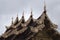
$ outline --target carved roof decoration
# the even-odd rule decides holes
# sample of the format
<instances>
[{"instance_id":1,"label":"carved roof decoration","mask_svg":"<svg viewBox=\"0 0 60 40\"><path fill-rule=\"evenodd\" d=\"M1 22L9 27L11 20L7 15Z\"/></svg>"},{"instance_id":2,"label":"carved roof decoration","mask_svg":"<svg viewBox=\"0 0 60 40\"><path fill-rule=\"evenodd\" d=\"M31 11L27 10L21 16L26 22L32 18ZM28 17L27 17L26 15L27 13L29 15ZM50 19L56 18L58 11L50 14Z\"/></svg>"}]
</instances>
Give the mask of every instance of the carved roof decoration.
<instances>
[{"instance_id":1,"label":"carved roof decoration","mask_svg":"<svg viewBox=\"0 0 60 40\"><path fill-rule=\"evenodd\" d=\"M22 18L20 20L18 19L18 14L14 22L13 22L13 18L12 18L12 25L10 25L10 27L6 26L6 30L5 33L0 36L0 40L28 40L34 38L35 36L40 36L41 38L42 36L40 36L42 34L44 37L49 37L52 38L52 39L56 37L56 35L59 35L57 37L60 38L60 35L56 29L57 28L57 25L53 23L52 22L49 18L47 14L46 5L44 0L44 10L39 18L36 19L33 18L33 13L31 9L31 14L28 20L26 22L24 17L24 11L23 12ZM37 34L42 33L40 35ZM59 36L59 37L58 37ZM60 39L59 40L60 40Z\"/></svg>"}]
</instances>

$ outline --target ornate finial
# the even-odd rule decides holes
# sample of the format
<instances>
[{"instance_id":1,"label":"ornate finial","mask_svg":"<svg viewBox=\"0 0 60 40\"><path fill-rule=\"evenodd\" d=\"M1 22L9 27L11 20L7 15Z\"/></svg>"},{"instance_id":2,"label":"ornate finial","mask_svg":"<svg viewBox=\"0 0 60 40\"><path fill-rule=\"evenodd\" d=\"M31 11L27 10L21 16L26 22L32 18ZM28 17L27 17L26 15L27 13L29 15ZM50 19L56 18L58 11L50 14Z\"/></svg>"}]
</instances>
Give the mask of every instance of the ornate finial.
<instances>
[{"instance_id":1,"label":"ornate finial","mask_svg":"<svg viewBox=\"0 0 60 40\"><path fill-rule=\"evenodd\" d=\"M46 13L46 5L45 0L44 1L44 13Z\"/></svg>"},{"instance_id":2,"label":"ornate finial","mask_svg":"<svg viewBox=\"0 0 60 40\"><path fill-rule=\"evenodd\" d=\"M17 18L16 18L18 22L18 12L17 14Z\"/></svg>"},{"instance_id":3,"label":"ornate finial","mask_svg":"<svg viewBox=\"0 0 60 40\"><path fill-rule=\"evenodd\" d=\"M44 10L46 10L46 5L45 0L44 1Z\"/></svg>"},{"instance_id":4,"label":"ornate finial","mask_svg":"<svg viewBox=\"0 0 60 40\"><path fill-rule=\"evenodd\" d=\"M24 12L23 10L22 19L22 23L26 22L25 21L24 16Z\"/></svg>"},{"instance_id":5,"label":"ornate finial","mask_svg":"<svg viewBox=\"0 0 60 40\"><path fill-rule=\"evenodd\" d=\"M31 9L31 16L32 14L32 7Z\"/></svg>"},{"instance_id":6,"label":"ornate finial","mask_svg":"<svg viewBox=\"0 0 60 40\"><path fill-rule=\"evenodd\" d=\"M12 25L13 23L13 16L12 18Z\"/></svg>"},{"instance_id":7,"label":"ornate finial","mask_svg":"<svg viewBox=\"0 0 60 40\"><path fill-rule=\"evenodd\" d=\"M24 11L23 9L22 16L23 18L24 16Z\"/></svg>"},{"instance_id":8,"label":"ornate finial","mask_svg":"<svg viewBox=\"0 0 60 40\"><path fill-rule=\"evenodd\" d=\"M32 11L32 7L31 10L31 18L33 16Z\"/></svg>"},{"instance_id":9,"label":"ornate finial","mask_svg":"<svg viewBox=\"0 0 60 40\"><path fill-rule=\"evenodd\" d=\"M24 12L23 10L22 17L23 19L24 17Z\"/></svg>"},{"instance_id":10,"label":"ornate finial","mask_svg":"<svg viewBox=\"0 0 60 40\"><path fill-rule=\"evenodd\" d=\"M24 16L24 12L23 10L23 15L21 16Z\"/></svg>"}]
</instances>

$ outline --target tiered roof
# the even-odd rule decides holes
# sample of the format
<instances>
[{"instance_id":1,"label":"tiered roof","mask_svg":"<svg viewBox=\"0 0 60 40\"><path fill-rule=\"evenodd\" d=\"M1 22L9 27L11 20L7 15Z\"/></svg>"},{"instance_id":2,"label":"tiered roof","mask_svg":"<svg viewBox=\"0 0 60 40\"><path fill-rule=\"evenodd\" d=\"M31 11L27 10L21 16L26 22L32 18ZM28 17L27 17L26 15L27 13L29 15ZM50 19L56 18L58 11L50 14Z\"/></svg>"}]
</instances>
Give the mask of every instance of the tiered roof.
<instances>
[{"instance_id":1,"label":"tiered roof","mask_svg":"<svg viewBox=\"0 0 60 40\"><path fill-rule=\"evenodd\" d=\"M48 34L48 31L55 30L53 34L55 34L56 32L55 28L57 27L55 24L52 23L48 16L47 16L46 5L44 5L44 10L41 16L38 19L35 19L33 18L32 11L31 12L30 18L26 22L24 18L24 11L23 12L22 18L19 21L18 16L16 18L14 22L12 21L12 25L6 30L6 32L0 37L1 40L2 38L7 40L16 40L16 39L19 39L19 40L28 40L35 36L35 35L40 32L44 33L43 32L46 32ZM50 36L49 34L48 36ZM51 29L49 30L49 29ZM13 19L12 19L13 20ZM58 33L57 33L58 34Z\"/></svg>"}]
</instances>

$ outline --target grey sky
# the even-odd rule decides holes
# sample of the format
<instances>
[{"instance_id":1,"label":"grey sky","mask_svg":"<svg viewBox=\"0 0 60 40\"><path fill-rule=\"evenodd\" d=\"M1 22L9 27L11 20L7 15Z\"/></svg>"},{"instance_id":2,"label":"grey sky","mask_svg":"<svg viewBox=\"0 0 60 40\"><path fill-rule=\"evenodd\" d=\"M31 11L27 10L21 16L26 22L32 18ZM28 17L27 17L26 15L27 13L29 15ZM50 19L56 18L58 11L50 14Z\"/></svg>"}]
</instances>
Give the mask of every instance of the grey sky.
<instances>
[{"instance_id":1,"label":"grey sky","mask_svg":"<svg viewBox=\"0 0 60 40\"><path fill-rule=\"evenodd\" d=\"M13 17L15 19L17 12L20 20L20 18L21 18L23 10L24 10L25 14L25 19L27 20L28 19L30 14L31 8L33 9L33 14L34 18L38 18L42 13L43 12L43 8L44 2L43 4L44 0L0 0L0 34L4 33L5 29L6 31L5 25L9 26L11 22L11 18ZM60 17L59 19L60 13L60 0L45 0L46 2L47 9L47 13L52 22L58 25L58 30L60 33Z\"/></svg>"}]
</instances>

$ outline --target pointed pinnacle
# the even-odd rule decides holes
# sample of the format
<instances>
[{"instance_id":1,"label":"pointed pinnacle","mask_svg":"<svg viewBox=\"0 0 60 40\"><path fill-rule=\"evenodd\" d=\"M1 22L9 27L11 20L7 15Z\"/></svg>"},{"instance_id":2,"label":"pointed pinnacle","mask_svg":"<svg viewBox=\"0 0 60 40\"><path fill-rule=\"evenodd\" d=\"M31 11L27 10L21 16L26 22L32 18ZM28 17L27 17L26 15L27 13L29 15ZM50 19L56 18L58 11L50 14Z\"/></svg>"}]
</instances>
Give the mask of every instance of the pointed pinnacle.
<instances>
[{"instance_id":1,"label":"pointed pinnacle","mask_svg":"<svg viewBox=\"0 0 60 40\"><path fill-rule=\"evenodd\" d=\"M24 15L24 10L22 15L23 17Z\"/></svg>"},{"instance_id":2,"label":"pointed pinnacle","mask_svg":"<svg viewBox=\"0 0 60 40\"><path fill-rule=\"evenodd\" d=\"M32 14L32 7L31 9L31 16Z\"/></svg>"},{"instance_id":3,"label":"pointed pinnacle","mask_svg":"<svg viewBox=\"0 0 60 40\"><path fill-rule=\"evenodd\" d=\"M12 25L13 23L13 16L12 18Z\"/></svg>"},{"instance_id":4,"label":"pointed pinnacle","mask_svg":"<svg viewBox=\"0 0 60 40\"><path fill-rule=\"evenodd\" d=\"M44 1L44 9L46 12L46 4L45 0Z\"/></svg>"},{"instance_id":5,"label":"pointed pinnacle","mask_svg":"<svg viewBox=\"0 0 60 40\"><path fill-rule=\"evenodd\" d=\"M33 18L32 9L31 7L31 16L29 17Z\"/></svg>"},{"instance_id":6,"label":"pointed pinnacle","mask_svg":"<svg viewBox=\"0 0 60 40\"><path fill-rule=\"evenodd\" d=\"M16 17L18 21L18 12L17 14L17 17Z\"/></svg>"},{"instance_id":7,"label":"pointed pinnacle","mask_svg":"<svg viewBox=\"0 0 60 40\"><path fill-rule=\"evenodd\" d=\"M23 10L22 17L24 20L24 12Z\"/></svg>"}]
</instances>

